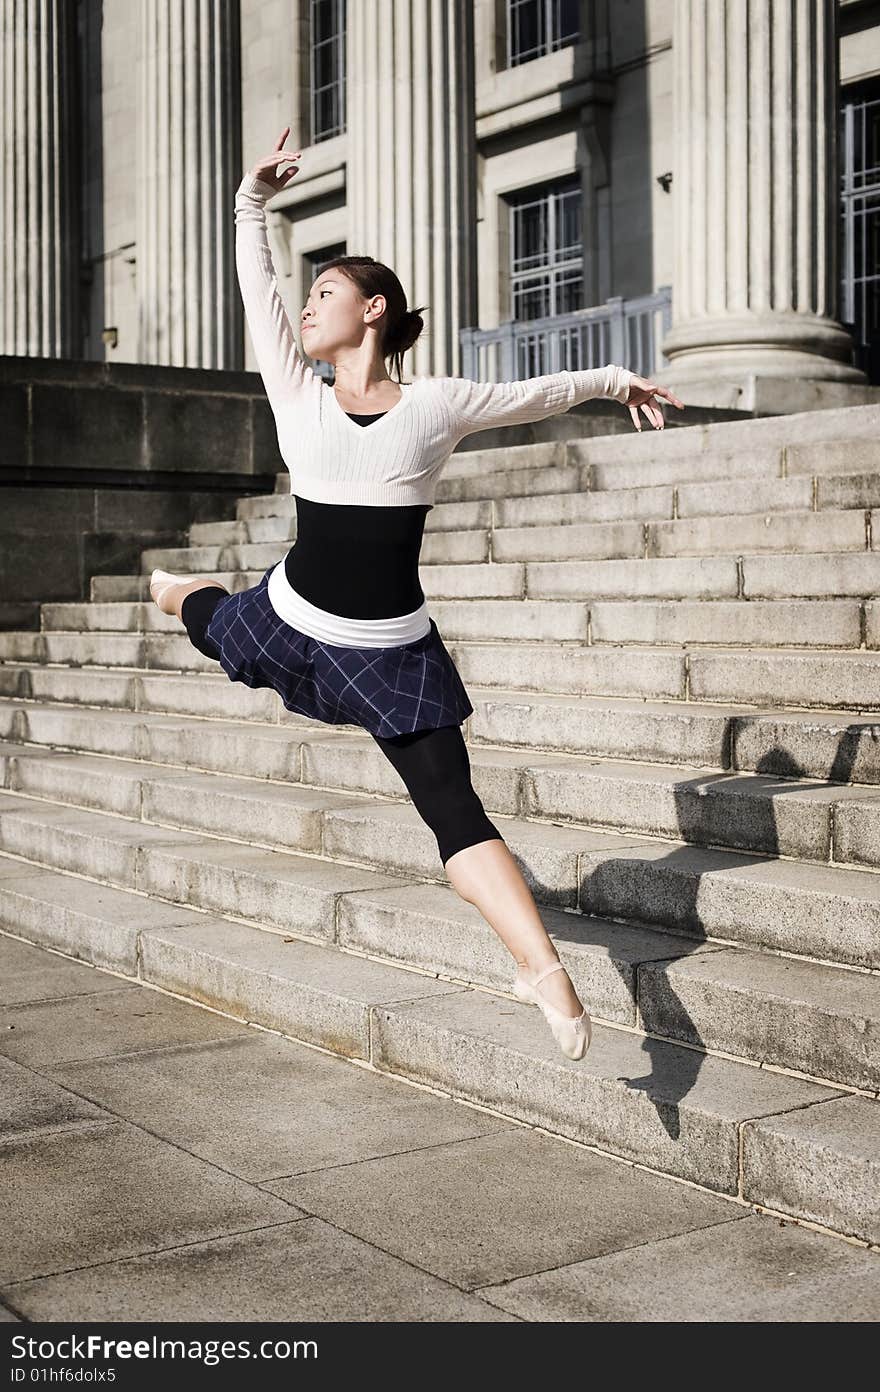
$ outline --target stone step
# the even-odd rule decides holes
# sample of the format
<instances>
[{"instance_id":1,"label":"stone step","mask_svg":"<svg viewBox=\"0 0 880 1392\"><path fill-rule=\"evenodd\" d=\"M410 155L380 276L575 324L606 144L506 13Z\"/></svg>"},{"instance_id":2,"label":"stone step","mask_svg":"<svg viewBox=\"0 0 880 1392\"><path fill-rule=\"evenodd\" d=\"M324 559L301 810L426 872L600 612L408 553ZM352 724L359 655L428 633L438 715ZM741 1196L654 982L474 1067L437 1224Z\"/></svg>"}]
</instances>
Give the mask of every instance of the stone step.
<instances>
[{"instance_id":1,"label":"stone step","mask_svg":"<svg viewBox=\"0 0 880 1392\"><path fill-rule=\"evenodd\" d=\"M782 512L683 518L664 521L565 522L551 525L497 526L491 530L491 554L494 562L575 561L703 556L712 558L732 553L755 557L767 552L796 556L871 551L872 514L860 508L830 512ZM257 543L241 542L224 545L150 550L143 552L149 563L177 573L195 574L227 570L264 568L281 559L288 547L277 542ZM454 531L446 529L424 536L421 565L454 564L487 558L490 532L484 530ZM880 523L875 529L880 546Z\"/></svg>"},{"instance_id":2,"label":"stone step","mask_svg":"<svg viewBox=\"0 0 880 1392\"><path fill-rule=\"evenodd\" d=\"M277 514L259 517L193 524L188 531L189 544L194 547L222 547L230 545L275 543L280 546L292 544L296 536L296 509L291 505Z\"/></svg>"},{"instance_id":3,"label":"stone step","mask_svg":"<svg viewBox=\"0 0 880 1392\"><path fill-rule=\"evenodd\" d=\"M561 908L576 908L605 917L669 929L702 940L710 937L861 968L880 968L880 879L871 872L692 847L678 842L649 842L644 838L502 818L495 814L496 825L520 860L524 874L538 902ZM410 805L327 811L324 821L324 853L356 863L376 865L410 876L429 876L437 852L433 838Z\"/></svg>"},{"instance_id":4,"label":"stone step","mask_svg":"<svg viewBox=\"0 0 880 1392\"><path fill-rule=\"evenodd\" d=\"M870 605L856 600L656 600L643 599L634 601L597 601L590 604L590 642L622 644L767 647L795 647L860 648Z\"/></svg>"},{"instance_id":5,"label":"stone step","mask_svg":"<svg viewBox=\"0 0 880 1392\"><path fill-rule=\"evenodd\" d=\"M740 479L722 476L709 482L653 483L628 488L592 489L588 466L583 466L575 488L540 493L537 486L544 481L536 471L526 496L504 496L460 502L436 502L426 519L425 532L629 521L675 520L690 517L765 513L868 509L880 507L880 472ZM189 530L193 545L295 540L295 505L288 496L273 495L243 499L238 502L239 521L199 524Z\"/></svg>"},{"instance_id":6,"label":"stone step","mask_svg":"<svg viewBox=\"0 0 880 1392\"><path fill-rule=\"evenodd\" d=\"M17 781L46 798L0 796L0 842L4 851L37 863L137 889L135 840L146 827L143 856L161 863L152 886L158 894L209 912L231 913L271 928L298 930L282 897L296 886L295 902L307 904L308 933L358 951L475 985L504 990L510 958L480 915L447 887L378 876L374 895L355 882L356 895L334 916L328 897L334 865L321 857L320 817L341 807L342 799L324 791L261 785L251 779L220 779L98 759L14 756ZM880 976L690 939L546 907L546 922L578 988L598 1018L635 1027L644 1017L649 1032L663 1036L668 1015L671 1037L709 1048L717 1038L723 1051L857 1086L877 1087L880 1082L880 1046L866 1024L880 1015ZM771 1024L773 1010L781 1017L801 1020L793 1042ZM259 825L259 843L215 838ZM77 771L82 792L79 807L50 799L54 789L75 796ZM106 811L94 809L100 793L101 763L108 764ZM689 1001L699 1004L706 995L698 1025L689 1015ZM168 827L181 827L180 846L168 841ZM667 974L682 978L682 993L663 979ZM360 798L361 810L368 815L373 800ZM200 832L209 833L202 852L197 849ZM750 1032L758 1039L758 1053L752 1055ZM708 1018L711 1001L717 1001L714 1023Z\"/></svg>"},{"instance_id":7,"label":"stone step","mask_svg":"<svg viewBox=\"0 0 880 1392\"><path fill-rule=\"evenodd\" d=\"M289 547L286 543L269 542L213 546L147 548L141 554L141 571L148 584L150 574L155 566L180 575L201 575L222 580L224 573L253 572L259 578L267 568L282 559ZM489 530L477 529L466 531L439 531L424 535L420 556L421 564L467 564L489 560ZM106 592L98 593L93 587L92 598L112 598Z\"/></svg>"},{"instance_id":8,"label":"stone step","mask_svg":"<svg viewBox=\"0 0 880 1392\"><path fill-rule=\"evenodd\" d=\"M787 1127L797 1128L789 1147L794 1160L812 1139L815 1161L808 1171L796 1164L786 1174L786 1214L821 1208L833 1217L833 1229L873 1241L876 1227L870 1198L875 1154L865 1146L877 1105L858 1095L654 1038L598 1021L586 1059L573 1063L562 1056L538 1012L501 995L376 961L331 942L308 942L289 921L280 933L180 908L178 921L141 918L142 896L61 875L19 868L8 859L0 867L0 914L26 939L92 961L93 944L112 942L122 959L116 968L134 978L407 1079L435 1087L508 1116L732 1196L741 1196L739 1174L747 1175L752 1203L766 1203L785 1161ZM367 896L347 885L340 887L339 906L360 908ZM834 1127L834 1163L825 1166L816 1117L825 1134ZM158 845L141 862L141 879L152 882ZM846 1144L845 1119L858 1118L858 1135ZM653 1066L645 1078L645 1052L649 1049Z\"/></svg>"},{"instance_id":9,"label":"stone step","mask_svg":"<svg viewBox=\"0 0 880 1392\"><path fill-rule=\"evenodd\" d=\"M563 439L524 443L472 449L456 450L443 465L442 476L454 480L475 478L533 469L551 469L569 462L568 440Z\"/></svg>"},{"instance_id":10,"label":"stone step","mask_svg":"<svg viewBox=\"0 0 880 1392\"><path fill-rule=\"evenodd\" d=\"M487 744L503 748L573 752L607 758L749 772L868 785L880 784L880 716L849 716L832 712L754 711L745 706L641 701L585 696L560 696L503 689L497 691L469 686L474 712L469 719L469 748Z\"/></svg>"},{"instance_id":11,"label":"stone step","mask_svg":"<svg viewBox=\"0 0 880 1392\"><path fill-rule=\"evenodd\" d=\"M600 763L579 757L544 755L521 769L519 795L522 816L680 841L692 845L736 850L821 863L853 864L880 870L880 793L868 794L864 788L773 777L761 774L682 770L677 766L607 760ZM471 763L480 763L482 750L472 749Z\"/></svg>"},{"instance_id":12,"label":"stone step","mask_svg":"<svg viewBox=\"0 0 880 1392\"><path fill-rule=\"evenodd\" d=\"M868 550L871 514L855 509L843 512L764 513L637 523L569 523L565 525L497 528L492 532L492 556L495 561L549 561L655 557L702 556L713 557L729 554L772 552L796 555Z\"/></svg>"},{"instance_id":13,"label":"stone step","mask_svg":"<svg viewBox=\"0 0 880 1392\"><path fill-rule=\"evenodd\" d=\"M814 711L766 711L742 705L669 702L577 695L566 696L469 685L474 712L463 726L471 747L489 745L507 749L571 753L707 769L743 771L866 785L880 784L880 716ZM250 742L254 725L277 727L289 744L291 728L330 735L336 730L285 710L272 689L250 689L213 671L195 674L116 672L112 669L32 667L0 663L0 736L120 753L112 739L127 739L131 713L139 712L142 722L173 716L172 730L200 730L231 739L244 721ZM95 746L84 719L92 718L83 706L95 706L104 713L101 743ZM205 717L210 723L199 727L193 717Z\"/></svg>"},{"instance_id":14,"label":"stone step","mask_svg":"<svg viewBox=\"0 0 880 1392\"><path fill-rule=\"evenodd\" d=\"M464 503L515 497L530 497L535 494L547 494L577 492L590 486L582 465L577 462L559 463L543 468L531 462L527 467L513 467L491 469L475 467L472 473L456 476L443 469L436 484L434 496L438 504ZM499 458L507 462L507 451L498 451Z\"/></svg>"},{"instance_id":15,"label":"stone step","mask_svg":"<svg viewBox=\"0 0 880 1392\"><path fill-rule=\"evenodd\" d=\"M163 632L179 634L181 625L175 616L163 613L148 594L144 597L102 601L94 600L62 603L46 602L41 607L42 631ZM473 565L430 565L421 567L420 578L426 597L471 599L485 597L521 597L525 587L525 568L521 563L499 564L480 563ZM142 577L136 577L138 589Z\"/></svg>"},{"instance_id":16,"label":"stone step","mask_svg":"<svg viewBox=\"0 0 880 1392\"><path fill-rule=\"evenodd\" d=\"M584 693L666 699L867 711L880 711L880 670L875 653L867 651L816 652L805 649L705 648L674 650L644 646L587 645L589 607L576 604L543 604L533 600L434 601L432 613L465 684L568 695ZM216 670L217 664L194 647L185 634L70 632L0 633L0 661L196 672Z\"/></svg>"},{"instance_id":17,"label":"stone step","mask_svg":"<svg viewBox=\"0 0 880 1392\"><path fill-rule=\"evenodd\" d=\"M872 597L880 590L880 564L876 553L854 553L798 555L764 555L671 557L634 560L532 561L527 564L526 581L530 598L599 599L760 599Z\"/></svg>"},{"instance_id":18,"label":"stone step","mask_svg":"<svg viewBox=\"0 0 880 1392\"><path fill-rule=\"evenodd\" d=\"M612 461L600 459L605 450L593 448L602 441L573 442L570 448L570 459L590 460L587 487L598 490L629 489L661 484L682 485L709 484L726 485L728 481L752 479L763 482L778 478L869 473L877 471L876 447L871 439L836 442L837 447L830 452L828 445L822 443L795 446L787 444L736 449L729 452L711 450L687 455L668 451L652 456L633 457L625 461L620 456ZM658 435L652 443L661 443Z\"/></svg>"},{"instance_id":19,"label":"stone step","mask_svg":"<svg viewBox=\"0 0 880 1392\"><path fill-rule=\"evenodd\" d=\"M795 443L787 445L785 463L786 474L793 477L800 475L825 476L861 473L872 475L876 481L879 467L877 440L880 436L875 434L873 438L855 440L845 439Z\"/></svg>"},{"instance_id":20,"label":"stone step","mask_svg":"<svg viewBox=\"0 0 880 1392\"><path fill-rule=\"evenodd\" d=\"M89 603L113 603L139 601L153 604L149 589L150 573L143 572L136 575L96 575L91 578ZM195 572L204 578L218 581L231 593L257 585L265 572L265 568L246 571L239 570L225 571L209 570Z\"/></svg>"},{"instance_id":21,"label":"stone step","mask_svg":"<svg viewBox=\"0 0 880 1392\"><path fill-rule=\"evenodd\" d=\"M679 652L649 647L618 648L605 645L558 645L548 641L538 645L511 641L480 643L476 631L467 634L471 641L453 641L453 657L465 685L559 695L597 694L759 706L854 710L861 712L880 712L880 667L875 653L864 651L830 652L772 649L691 649ZM469 614L474 631L483 618L496 634L503 618L471 612L503 601L484 601L480 607L476 601L464 616L441 603L432 605L434 616L447 642L457 639L464 620Z\"/></svg>"},{"instance_id":22,"label":"stone step","mask_svg":"<svg viewBox=\"0 0 880 1392\"><path fill-rule=\"evenodd\" d=\"M583 616L578 609L574 636L585 636L590 643L730 646L860 648L867 623L866 605L855 600L761 601L640 601L598 601L589 605L588 628L584 634ZM44 603L41 608L42 632L135 633L139 632L181 634L177 617L162 613L152 601L123 601ZM496 597L519 595L525 583L523 566L500 564L468 567L423 567L420 580L427 596L436 599L453 596L465 589L470 593ZM878 647L878 625L872 621L869 646ZM522 636L514 625L513 636ZM875 606L869 606L873 621Z\"/></svg>"},{"instance_id":23,"label":"stone step","mask_svg":"<svg viewBox=\"0 0 880 1392\"><path fill-rule=\"evenodd\" d=\"M864 552L715 555L542 561L526 561L526 593L530 598L595 600L674 599L720 599L875 598L880 590L880 568L876 551ZM465 580L472 566L489 561L490 535L487 531L435 533L439 551L431 557L424 556L420 570L430 578L434 566L462 566ZM223 570L194 566L189 558L202 552L182 550L163 554L164 568L221 582L231 593L257 584L268 567L280 560L283 552L267 555L263 569ZM91 600L98 602L115 602L149 598L149 571L137 576L96 576L91 581ZM493 553L492 564L518 562Z\"/></svg>"},{"instance_id":24,"label":"stone step","mask_svg":"<svg viewBox=\"0 0 880 1392\"><path fill-rule=\"evenodd\" d=\"M667 929L700 940L711 938L861 968L880 968L880 877L868 871L688 846L682 842L570 825L557 825L494 813L494 818L539 903ZM270 795L257 778L231 788L213 778L178 775L176 781L161 771L166 792L144 793L151 808L156 797L162 820L212 834L247 842L249 827L260 827L260 842L289 846L294 835L304 835L311 855L396 876L432 880L445 879L433 835L407 800L377 804L374 797L311 788L302 790L303 813L289 833L283 830L300 791L288 788ZM3 805L14 818L5 831L4 851L40 860L47 854L54 866L96 875L104 853L87 847L89 818L102 817L100 812L83 813L85 831L66 838L62 813L76 826L79 810L54 807L50 829L22 813L23 798L8 794ZM32 780L78 777L72 764L55 776L48 761L37 760L21 773ZM94 825L108 834L114 818L108 815ZM135 795L124 777L118 797Z\"/></svg>"},{"instance_id":25,"label":"stone step","mask_svg":"<svg viewBox=\"0 0 880 1392\"><path fill-rule=\"evenodd\" d=\"M880 1073L880 1051L873 1022L880 1017L880 979L877 975L715 944L696 945L684 938L545 908L541 916L582 1000L589 1002L594 1019L647 1030L652 1035L807 1073L816 1079L875 1090ZM345 898L339 922L339 941L348 948L405 962L435 960L439 975L502 991L510 979L509 955L477 912L444 886L413 885Z\"/></svg>"},{"instance_id":26,"label":"stone step","mask_svg":"<svg viewBox=\"0 0 880 1392\"><path fill-rule=\"evenodd\" d=\"M488 813L734 850L846 866L880 869L880 795L859 787L756 774L686 770L673 765L593 760L568 754L536 754L477 745L469 750L473 783ZM92 756L88 752L88 712L83 719L69 721L70 739L79 739L81 752L64 755L46 745L0 740L0 787L135 817L151 796L142 785L150 779L174 782L175 798L194 798L183 823L174 811L172 821L214 834L236 836L242 818L235 801L224 800L223 766L207 756L213 777L167 772L176 763L191 766L188 729L181 727L176 745L166 724L159 726L156 756L146 770L132 760L144 735L133 720L116 732L120 752L132 757ZM258 743L248 766L248 731L232 727L219 748L233 770L249 769L248 782L232 793L280 799L280 817L293 816L284 797L290 785L301 795L295 822L277 835L277 843L316 853L321 847L320 822L325 806L357 805L365 796L407 801L405 786L372 740L361 736L307 734L283 793L265 782ZM59 732L59 722L30 721L29 735ZM257 818L267 840L272 822L268 810ZM199 797L207 798L207 808L195 807Z\"/></svg>"},{"instance_id":27,"label":"stone step","mask_svg":"<svg viewBox=\"0 0 880 1392\"><path fill-rule=\"evenodd\" d=\"M824 458L829 443L846 445L851 459L864 452L876 468L876 442L880 435L880 405L864 405L700 425L685 429L637 432L633 430L581 439L570 443L580 456L591 462L614 463L637 462L724 452L752 454L757 450L777 447L814 449L817 460Z\"/></svg>"},{"instance_id":28,"label":"stone step","mask_svg":"<svg viewBox=\"0 0 880 1392\"><path fill-rule=\"evenodd\" d=\"M880 1015L880 980L877 976L714 944L693 945L688 939L545 909L545 926L593 1020L648 1032L657 1038L808 1074L817 1081L867 1089L876 1088L880 1071L877 1020ZM409 884L340 893L333 936L327 940L343 951L437 976L442 981L497 992L509 992L512 969L509 955L477 910L446 886ZM131 892L107 885L97 897L94 882L0 854L0 924L58 950L92 958L98 965L133 974L137 967L135 922L140 929L183 926L198 908L141 898L132 914ZM244 918L261 926L257 914L273 877L289 887L296 857L281 867L281 857L241 860L232 856L227 880L249 882L257 894ZM289 917L282 930L297 936L299 924ZM216 931L222 931L222 918L208 916ZM89 902L94 902L96 922L89 922Z\"/></svg>"}]
</instances>

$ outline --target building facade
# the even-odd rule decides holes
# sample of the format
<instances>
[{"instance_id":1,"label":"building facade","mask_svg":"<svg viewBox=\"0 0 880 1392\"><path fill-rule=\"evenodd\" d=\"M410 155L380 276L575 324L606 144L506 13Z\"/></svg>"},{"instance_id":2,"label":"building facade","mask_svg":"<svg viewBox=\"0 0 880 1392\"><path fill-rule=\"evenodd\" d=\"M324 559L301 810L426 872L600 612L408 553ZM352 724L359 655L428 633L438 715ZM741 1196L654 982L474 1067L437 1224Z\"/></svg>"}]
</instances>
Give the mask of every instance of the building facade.
<instances>
[{"instance_id":1,"label":"building facade","mask_svg":"<svg viewBox=\"0 0 880 1392\"><path fill-rule=\"evenodd\" d=\"M222 369L253 366L234 273L232 199L241 173L291 125L288 148L303 150L301 173L272 203L269 220L279 284L294 323L323 262L341 253L371 255L395 267L411 303L426 304L426 332L406 361L409 372L507 378L616 360L671 384L686 401L759 410L788 410L877 399L880 380L880 13L874 0L136 0L2 0L3 275L2 352Z\"/></svg>"}]
</instances>

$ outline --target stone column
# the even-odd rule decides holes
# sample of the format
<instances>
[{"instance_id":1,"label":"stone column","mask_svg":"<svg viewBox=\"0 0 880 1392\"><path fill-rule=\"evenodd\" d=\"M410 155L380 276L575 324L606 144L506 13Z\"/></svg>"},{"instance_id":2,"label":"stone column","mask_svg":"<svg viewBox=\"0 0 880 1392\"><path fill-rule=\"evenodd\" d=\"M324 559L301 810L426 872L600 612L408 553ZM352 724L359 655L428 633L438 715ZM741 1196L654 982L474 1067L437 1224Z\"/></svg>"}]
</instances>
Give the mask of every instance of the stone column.
<instances>
[{"instance_id":1,"label":"stone column","mask_svg":"<svg viewBox=\"0 0 880 1392\"><path fill-rule=\"evenodd\" d=\"M0 272L0 353L57 358L82 356L79 316L79 264L76 87L76 7L67 0L0 0L2 39L0 46L0 147L3 169L0 178L0 222L3 263Z\"/></svg>"},{"instance_id":2,"label":"stone column","mask_svg":"<svg viewBox=\"0 0 880 1392\"><path fill-rule=\"evenodd\" d=\"M879 395L851 363L851 337L837 320L839 202L837 144L838 62L835 0L675 0L673 46L675 260L672 327L662 346L671 363L658 377L687 402L755 410L784 411L869 400Z\"/></svg>"},{"instance_id":3,"label":"stone column","mask_svg":"<svg viewBox=\"0 0 880 1392\"><path fill-rule=\"evenodd\" d=\"M426 305L424 334L405 361L410 374L459 375L459 329L476 319L476 277L475 146L472 0L373 0L348 6L347 58L347 172L348 254L368 254L390 266L397 273L411 307Z\"/></svg>"},{"instance_id":4,"label":"stone column","mask_svg":"<svg viewBox=\"0 0 880 1392\"><path fill-rule=\"evenodd\" d=\"M243 366L242 310L235 276L233 201L242 174L240 124L240 25L238 0L141 0L140 89L138 147L137 265L139 310L139 360L146 363L219 369Z\"/></svg>"}]
</instances>

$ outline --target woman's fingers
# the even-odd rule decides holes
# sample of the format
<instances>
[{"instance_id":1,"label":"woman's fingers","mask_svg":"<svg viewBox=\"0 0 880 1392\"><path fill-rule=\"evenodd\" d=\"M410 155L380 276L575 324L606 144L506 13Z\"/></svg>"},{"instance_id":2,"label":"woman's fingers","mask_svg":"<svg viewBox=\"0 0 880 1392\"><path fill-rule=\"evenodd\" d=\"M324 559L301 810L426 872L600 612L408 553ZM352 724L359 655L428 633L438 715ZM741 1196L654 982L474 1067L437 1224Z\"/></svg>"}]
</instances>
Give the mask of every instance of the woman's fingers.
<instances>
[{"instance_id":1,"label":"woman's fingers","mask_svg":"<svg viewBox=\"0 0 880 1392\"><path fill-rule=\"evenodd\" d=\"M637 405L632 403L629 407L632 420L637 430L641 430L642 426L639 417L639 410L641 410L656 429L664 429L665 423L662 413L654 402L648 400Z\"/></svg>"},{"instance_id":2,"label":"woman's fingers","mask_svg":"<svg viewBox=\"0 0 880 1392\"><path fill-rule=\"evenodd\" d=\"M667 387L655 387L655 394L664 396L672 404L681 409L684 409L684 403L677 398Z\"/></svg>"},{"instance_id":3,"label":"woman's fingers","mask_svg":"<svg viewBox=\"0 0 880 1392\"><path fill-rule=\"evenodd\" d=\"M292 153L282 152L282 153L261 157L257 162L258 167L275 168L280 164L290 161L297 161L301 156L301 152Z\"/></svg>"},{"instance_id":4,"label":"woman's fingers","mask_svg":"<svg viewBox=\"0 0 880 1392\"><path fill-rule=\"evenodd\" d=\"M641 430L642 426L639 417L640 409L656 429L664 429L665 420L657 399L661 397L680 409L684 409L684 403L675 396L671 390L642 378L635 377L631 385L631 393L634 399L628 402L631 416L636 429Z\"/></svg>"},{"instance_id":5,"label":"woman's fingers","mask_svg":"<svg viewBox=\"0 0 880 1392\"><path fill-rule=\"evenodd\" d=\"M279 182L282 188L287 186L298 172L298 166L299 154L292 154L284 152L264 157L258 160L253 167L253 171L258 176L268 176L269 181ZM278 166L292 160L293 165L278 172Z\"/></svg>"}]
</instances>

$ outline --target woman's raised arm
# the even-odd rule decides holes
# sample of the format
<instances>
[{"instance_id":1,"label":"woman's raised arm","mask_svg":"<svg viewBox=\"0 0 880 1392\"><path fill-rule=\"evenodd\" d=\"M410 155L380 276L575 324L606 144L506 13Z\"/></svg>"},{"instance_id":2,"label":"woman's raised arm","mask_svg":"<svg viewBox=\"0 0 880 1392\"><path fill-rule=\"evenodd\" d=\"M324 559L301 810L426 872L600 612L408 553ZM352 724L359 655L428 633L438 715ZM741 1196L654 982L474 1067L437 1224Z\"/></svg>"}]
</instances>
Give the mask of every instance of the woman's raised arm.
<instances>
[{"instance_id":1,"label":"woman's raised arm","mask_svg":"<svg viewBox=\"0 0 880 1392\"><path fill-rule=\"evenodd\" d=\"M235 196L235 254L237 274L248 326L258 366L273 413L286 401L293 399L313 372L304 362L297 347L292 326L280 295L268 237L265 206L269 198L289 184L298 170L285 169L279 177L275 172L278 165L297 158L281 149L290 131L286 127L271 154L261 158L243 177Z\"/></svg>"}]
</instances>

